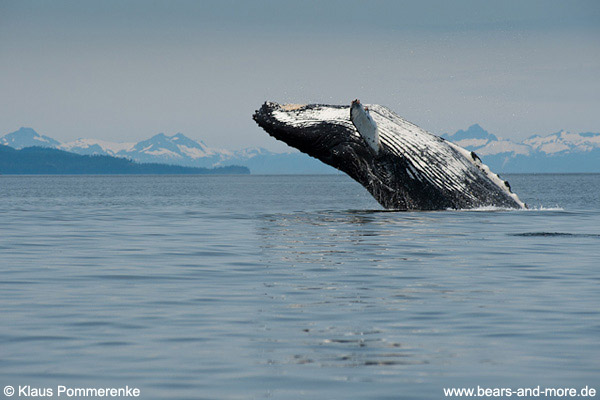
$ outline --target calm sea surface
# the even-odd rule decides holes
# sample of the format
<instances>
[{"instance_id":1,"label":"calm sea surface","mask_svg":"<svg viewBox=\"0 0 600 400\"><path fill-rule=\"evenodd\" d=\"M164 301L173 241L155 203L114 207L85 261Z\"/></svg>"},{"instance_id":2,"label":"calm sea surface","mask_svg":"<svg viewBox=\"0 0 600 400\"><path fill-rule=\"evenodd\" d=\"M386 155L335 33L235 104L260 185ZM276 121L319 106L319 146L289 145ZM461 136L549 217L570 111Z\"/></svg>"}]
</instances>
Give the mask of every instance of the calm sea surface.
<instances>
[{"instance_id":1,"label":"calm sea surface","mask_svg":"<svg viewBox=\"0 0 600 400\"><path fill-rule=\"evenodd\" d=\"M0 385L44 387L139 387L142 399L420 399L443 398L443 387L594 387L600 391L600 175L506 175L516 193L533 208L525 211L384 212L362 187L343 175L315 176L0 176Z\"/></svg>"}]
</instances>

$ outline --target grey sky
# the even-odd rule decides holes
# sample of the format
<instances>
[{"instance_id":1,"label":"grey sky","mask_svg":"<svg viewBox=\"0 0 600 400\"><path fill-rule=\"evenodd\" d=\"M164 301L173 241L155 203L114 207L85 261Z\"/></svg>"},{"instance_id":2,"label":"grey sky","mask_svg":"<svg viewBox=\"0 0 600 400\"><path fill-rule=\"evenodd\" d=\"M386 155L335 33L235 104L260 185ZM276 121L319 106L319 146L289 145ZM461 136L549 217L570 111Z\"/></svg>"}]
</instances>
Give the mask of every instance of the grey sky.
<instances>
[{"instance_id":1,"label":"grey sky","mask_svg":"<svg viewBox=\"0 0 600 400\"><path fill-rule=\"evenodd\" d=\"M354 99L386 105L409 120L434 133L452 132L477 122L496 135L514 139L566 129L576 132L600 130L600 1L433 1L429 2L367 1L0 1L0 136L26 125L63 142L85 136L114 141L139 141L159 132L182 133L216 147L235 148L262 146L276 151L286 147L267 136L251 121L251 113L265 101L347 103Z\"/></svg>"}]
</instances>

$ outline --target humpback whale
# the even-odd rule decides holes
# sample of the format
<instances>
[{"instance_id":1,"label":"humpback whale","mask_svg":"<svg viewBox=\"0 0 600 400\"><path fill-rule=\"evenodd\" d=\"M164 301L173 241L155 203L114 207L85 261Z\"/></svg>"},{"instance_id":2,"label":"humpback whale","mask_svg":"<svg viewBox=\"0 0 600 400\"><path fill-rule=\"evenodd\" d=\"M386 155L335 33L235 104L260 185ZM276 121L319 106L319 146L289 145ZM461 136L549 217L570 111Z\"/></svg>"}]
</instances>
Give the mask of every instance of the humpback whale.
<instances>
[{"instance_id":1,"label":"humpback whale","mask_svg":"<svg viewBox=\"0 0 600 400\"><path fill-rule=\"evenodd\" d=\"M494 173L473 153L426 131L400 117L386 107L375 104L364 106L356 99L351 105L299 104L280 104L273 102L266 102L254 113L253 118L268 134L327 164L344 172L365 187L385 209L415 210L473 209L488 206L519 209L527 206L512 192L509 184Z\"/></svg>"}]
</instances>

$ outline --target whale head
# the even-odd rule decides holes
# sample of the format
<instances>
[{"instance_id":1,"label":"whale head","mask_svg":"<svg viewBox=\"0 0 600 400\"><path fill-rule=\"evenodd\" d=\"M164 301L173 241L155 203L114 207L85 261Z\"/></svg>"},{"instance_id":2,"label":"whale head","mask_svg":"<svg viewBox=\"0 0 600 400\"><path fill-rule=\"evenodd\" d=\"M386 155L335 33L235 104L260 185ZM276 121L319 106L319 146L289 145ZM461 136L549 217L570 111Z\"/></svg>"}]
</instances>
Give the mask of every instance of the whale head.
<instances>
[{"instance_id":1,"label":"whale head","mask_svg":"<svg viewBox=\"0 0 600 400\"><path fill-rule=\"evenodd\" d=\"M363 171L366 164L372 164L377 155L375 137L375 129L373 119L369 120L363 107L357 99L352 107L315 104L302 105L296 104L280 104L273 102L265 102L260 109L254 113L253 118L269 135L325 163L343 171L357 179L356 172ZM353 114L360 116L360 123L369 134L366 138L361 135L351 119L351 109Z\"/></svg>"}]
</instances>

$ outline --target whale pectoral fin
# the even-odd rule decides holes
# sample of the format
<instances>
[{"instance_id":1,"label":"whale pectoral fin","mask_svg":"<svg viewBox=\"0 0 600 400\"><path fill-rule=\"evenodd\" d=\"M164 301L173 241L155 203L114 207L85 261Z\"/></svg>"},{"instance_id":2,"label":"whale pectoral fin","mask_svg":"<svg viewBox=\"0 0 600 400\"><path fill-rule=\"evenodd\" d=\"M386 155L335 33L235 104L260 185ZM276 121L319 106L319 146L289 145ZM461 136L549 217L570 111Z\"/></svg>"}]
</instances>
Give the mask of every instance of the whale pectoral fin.
<instances>
[{"instance_id":1,"label":"whale pectoral fin","mask_svg":"<svg viewBox=\"0 0 600 400\"><path fill-rule=\"evenodd\" d=\"M360 135L374 151L378 155L380 148L380 143L377 125L370 115L367 108L362 106L358 98L352 102L350 110L350 118Z\"/></svg>"}]
</instances>

